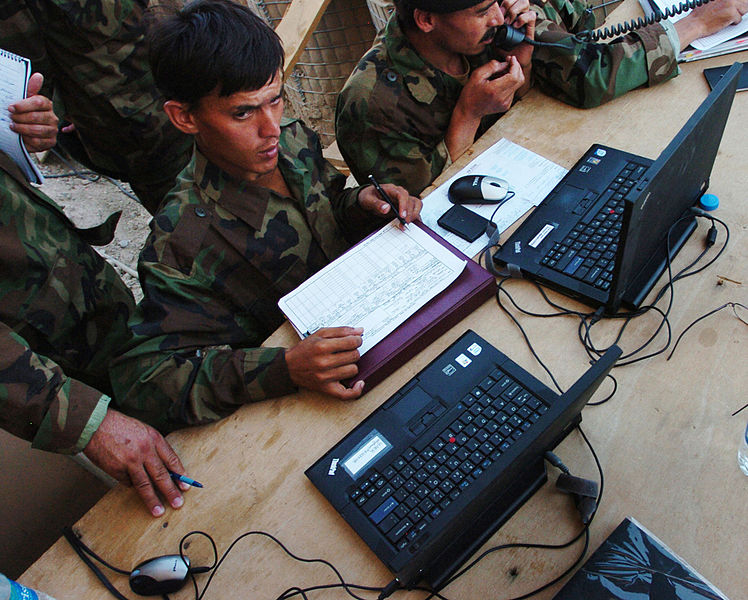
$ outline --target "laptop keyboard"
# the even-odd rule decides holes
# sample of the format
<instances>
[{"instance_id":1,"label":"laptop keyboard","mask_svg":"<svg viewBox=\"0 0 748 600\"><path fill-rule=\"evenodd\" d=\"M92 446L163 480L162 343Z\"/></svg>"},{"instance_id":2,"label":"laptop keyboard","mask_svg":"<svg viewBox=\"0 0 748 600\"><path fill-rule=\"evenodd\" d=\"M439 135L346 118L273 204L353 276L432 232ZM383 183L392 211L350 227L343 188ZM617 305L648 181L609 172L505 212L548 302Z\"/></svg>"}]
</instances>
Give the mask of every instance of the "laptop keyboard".
<instances>
[{"instance_id":1,"label":"laptop keyboard","mask_svg":"<svg viewBox=\"0 0 748 600\"><path fill-rule=\"evenodd\" d=\"M598 213L579 222L563 241L554 244L541 260L541 264L589 284L603 291L608 291L611 284L622 223L624 208L624 197L647 169L643 166L630 161L622 170L603 194L611 196Z\"/></svg>"},{"instance_id":2,"label":"laptop keyboard","mask_svg":"<svg viewBox=\"0 0 748 600\"><path fill-rule=\"evenodd\" d=\"M413 446L389 464L369 473L368 477L348 490L349 497L378 528L399 551L410 547L414 552L427 534L431 522L466 490L479 481L487 468L494 462L548 410L548 405L525 389L502 370L495 368L474 389L447 413L454 418L450 425L430 438L420 437Z\"/></svg>"}]
</instances>

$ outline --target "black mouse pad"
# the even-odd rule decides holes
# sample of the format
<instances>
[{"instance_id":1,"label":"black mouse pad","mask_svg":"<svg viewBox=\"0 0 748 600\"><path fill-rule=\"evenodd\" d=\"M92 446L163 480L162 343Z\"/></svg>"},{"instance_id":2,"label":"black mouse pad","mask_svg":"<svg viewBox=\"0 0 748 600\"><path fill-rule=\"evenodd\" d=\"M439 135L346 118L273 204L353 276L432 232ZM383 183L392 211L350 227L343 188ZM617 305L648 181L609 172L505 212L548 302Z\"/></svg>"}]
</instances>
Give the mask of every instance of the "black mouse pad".
<instances>
[{"instance_id":1,"label":"black mouse pad","mask_svg":"<svg viewBox=\"0 0 748 600\"><path fill-rule=\"evenodd\" d=\"M727 66L710 68L704 69L703 73L711 89L713 89L719 80L730 67L729 65ZM737 91L743 91L748 90L748 66L747 68L748 63L744 62L742 63L742 69L739 77Z\"/></svg>"}]
</instances>

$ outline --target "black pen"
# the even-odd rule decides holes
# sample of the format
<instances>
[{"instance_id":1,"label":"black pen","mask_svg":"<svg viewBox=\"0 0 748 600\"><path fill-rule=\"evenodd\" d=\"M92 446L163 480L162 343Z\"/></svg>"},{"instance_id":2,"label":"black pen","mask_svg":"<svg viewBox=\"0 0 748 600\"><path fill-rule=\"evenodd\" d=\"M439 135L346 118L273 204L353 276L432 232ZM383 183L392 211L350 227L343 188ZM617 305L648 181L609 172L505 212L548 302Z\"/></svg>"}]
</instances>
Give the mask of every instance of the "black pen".
<instances>
[{"instance_id":1,"label":"black pen","mask_svg":"<svg viewBox=\"0 0 748 600\"><path fill-rule=\"evenodd\" d=\"M378 193L383 200L388 203L393 210L395 215L401 224L405 226L406 222L399 214L397 206L393 202L387 193L383 189L376 180L373 175L370 174L368 177L369 180L375 188Z\"/></svg>"}]
</instances>

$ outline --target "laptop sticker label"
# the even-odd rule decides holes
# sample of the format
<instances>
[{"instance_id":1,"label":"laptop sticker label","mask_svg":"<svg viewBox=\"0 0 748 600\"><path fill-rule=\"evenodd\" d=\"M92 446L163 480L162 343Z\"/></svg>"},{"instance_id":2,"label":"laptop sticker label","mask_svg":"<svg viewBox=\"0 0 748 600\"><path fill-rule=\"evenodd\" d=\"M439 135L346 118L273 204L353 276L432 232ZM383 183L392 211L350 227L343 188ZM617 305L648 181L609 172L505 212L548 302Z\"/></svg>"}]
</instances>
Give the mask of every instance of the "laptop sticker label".
<instances>
[{"instance_id":1,"label":"laptop sticker label","mask_svg":"<svg viewBox=\"0 0 748 600\"><path fill-rule=\"evenodd\" d=\"M460 355L456 357L455 361L463 367L466 368L470 363L471 365L472 360L464 354L460 354Z\"/></svg>"},{"instance_id":2,"label":"laptop sticker label","mask_svg":"<svg viewBox=\"0 0 748 600\"><path fill-rule=\"evenodd\" d=\"M450 376L454 374L457 370L455 366L450 363L443 368L442 371L446 376Z\"/></svg>"},{"instance_id":3,"label":"laptop sticker label","mask_svg":"<svg viewBox=\"0 0 748 600\"><path fill-rule=\"evenodd\" d=\"M328 470L328 476L334 476L336 472L339 459L337 458L333 458L331 462L330 466Z\"/></svg>"},{"instance_id":4,"label":"laptop sticker label","mask_svg":"<svg viewBox=\"0 0 748 600\"><path fill-rule=\"evenodd\" d=\"M474 356L478 356L482 350L482 347L477 343L473 343L467 348L468 352Z\"/></svg>"},{"instance_id":5,"label":"laptop sticker label","mask_svg":"<svg viewBox=\"0 0 748 600\"><path fill-rule=\"evenodd\" d=\"M514 248L514 253L517 254L521 253L522 249L521 248L521 241L517 240L519 241L515 241Z\"/></svg>"},{"instance_id":6,"label":"laptop sticker label","mask_svg":"<svg viewBox=\"0 0 748 600\"><path fill-rule=\"evenodd\" d=\"M529 246L533 248L537 248L548 235L554 230L556 226L552 224L547 224L529 241Z\"/></svg>"},{"instance_id":7,"label":"laptop sticker label","mask_svg":"<svg viewBox=\"0 0 748 600\"><path fill-rule=\"evenodd\" d=\"M346 472L354 479L370 465L392 448L392 444L381 434L375 429L370 432L360 443L356 445L348 455L343 459L342 464Z\"/></svg>"}]
</instances>

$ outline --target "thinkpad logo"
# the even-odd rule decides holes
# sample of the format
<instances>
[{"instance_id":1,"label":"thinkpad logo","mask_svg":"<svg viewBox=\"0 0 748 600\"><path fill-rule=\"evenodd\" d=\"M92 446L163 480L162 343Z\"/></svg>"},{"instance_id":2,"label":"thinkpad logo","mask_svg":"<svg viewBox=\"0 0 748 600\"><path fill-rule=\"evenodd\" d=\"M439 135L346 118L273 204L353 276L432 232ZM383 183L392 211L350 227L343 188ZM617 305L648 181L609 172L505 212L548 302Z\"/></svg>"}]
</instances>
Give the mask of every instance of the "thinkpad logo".
<instances>
[{"instance_id":1,"label":"thinkpad logo","mask_svg":"<svg viewBox=\"0 0 748 600\"><path fill-rule=\"evenodd\" d=\"M331 462L330 466L328 470L328 476L334 476L336 472L337 467L339 460L338 458L334 458Z\"/></svg>"}]
</instances>

